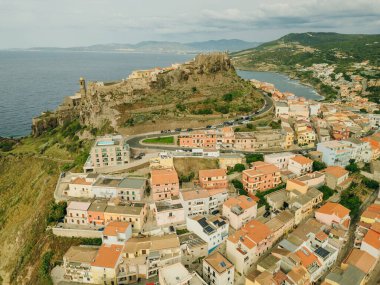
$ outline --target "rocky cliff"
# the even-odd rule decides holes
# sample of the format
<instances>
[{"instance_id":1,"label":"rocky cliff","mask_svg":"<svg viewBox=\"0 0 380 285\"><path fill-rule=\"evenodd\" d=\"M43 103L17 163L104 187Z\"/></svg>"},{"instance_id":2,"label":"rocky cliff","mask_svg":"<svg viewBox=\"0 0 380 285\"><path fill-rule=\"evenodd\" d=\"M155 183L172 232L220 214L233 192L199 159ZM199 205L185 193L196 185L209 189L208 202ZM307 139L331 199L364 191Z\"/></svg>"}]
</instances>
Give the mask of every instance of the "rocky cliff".
<instances>
[{"instance_id":1,"label":"rocky cliff","mask_svg":"<svg viewBox=\"0 0 380 285\"><path fill-rule=\"evenodd\" d=\"M199 114L199 109L207 110L207 114L216 114L221 113L226 114L226 108L220 104L223 95L229 92L235 92L249 96L243 98L245 102L236 101L234 105L228 106L228 111L236 113L242 112L239 104L246 105L246 99L252 104L252 110L260 106L259 96L249 84L237 76L228 56L224 53L199 54L194 60L183 64L161 69L154 69L147 71L140 71L132 74L129 79L109 83L97 82L89 82L86 87L81 86L81 92L73 96L66 98L65 102L53 113L46 114L34 119L32 129L35 136L52 127L63 124L68 121L78 118L83 125L98 129L105 125L117 129L139 123L143 124L148 121L153 122L164 117L169 120L184 114Z\"/></svg>"}]
</instances>

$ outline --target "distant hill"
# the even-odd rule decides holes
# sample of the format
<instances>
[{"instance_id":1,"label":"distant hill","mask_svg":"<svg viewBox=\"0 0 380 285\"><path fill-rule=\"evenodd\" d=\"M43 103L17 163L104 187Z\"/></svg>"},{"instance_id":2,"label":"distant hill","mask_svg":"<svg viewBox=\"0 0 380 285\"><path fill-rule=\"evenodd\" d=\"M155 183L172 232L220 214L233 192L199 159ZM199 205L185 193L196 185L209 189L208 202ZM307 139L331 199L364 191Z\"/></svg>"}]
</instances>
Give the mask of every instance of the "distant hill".
<instances>
[{"instance_id":1,"label":"distant hill","mask_svg":"<svg viewBox=\"0 0 380 285\"><path fill-rule=\"evenodd\" d=\"M28 50L60 51L86 51L131 52L178 53L194 53L216 51L226 51L233 52L258 46L261 43L242 41L244 40L232 39L223 39L219 40L214 40L199 42L192 42L186 43L163 41L145 41L135 44L123 44L119 43L103 44L91 45L91 46L63 48L57 47L34 47Z\"/></svg>"},{"instance_id":2,"label":"distant hill","mask_svg":"<svg viewBox=\"0 0 380 285\"><path fill-rule=\"evenodd\" d=\"M374 65L379 65L380 55L380 35L347 34L312 32L306 33L292 33L280 38L280 39L262 44L256 47L236 52L231 54L234 59L235 66L258 69L281 69L281 67L288 68L293 65L298 64L305 66L309 66L315 63L337 63L342 64L361 61L368 60Z\"/></svg>"}]
</instances>

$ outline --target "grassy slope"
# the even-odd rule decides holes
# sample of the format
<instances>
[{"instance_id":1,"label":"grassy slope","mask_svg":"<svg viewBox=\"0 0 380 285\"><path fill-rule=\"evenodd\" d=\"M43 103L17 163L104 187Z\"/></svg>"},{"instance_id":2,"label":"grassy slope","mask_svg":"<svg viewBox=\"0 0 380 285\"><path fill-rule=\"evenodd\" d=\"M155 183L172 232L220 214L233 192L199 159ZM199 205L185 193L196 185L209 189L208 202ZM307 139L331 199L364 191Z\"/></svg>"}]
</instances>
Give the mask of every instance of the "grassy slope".
<instances>
[{"instance_id":1,"label":"grassy slope","mask_svg":"<svg viewBox=\"0 0 380 285\"><path fill-rule=\"evenodd\" d=\"M199 170L206 169L211 169L218 168L218 160L216 159L191 158L190 158L174 158L174 164L175 168L177 171L179 176L184 175L189 175L192 171L195 175L195 179L196 177L197 179Z\"/></svg>"},{"instance_id":2,"label":"grassy slope","mask_svg":"<svg viewBox=\"0 0 380 285\"><path fill-rule=\"evenodd\" d=\"M143 140L143 143L160 144L173 144L174 142L174 137L172 136L168 136L164 137L160 137L148 139Z\"/></svg>"},{"instance_id":3,"label":"grassy slope","mask_svg":"<svg viewBox=\"0 0 380 285\"><path fill-rule=\"evenodd\" d=\"M53 194L57 180L62 168L68 164L76 167L76 171L81 168L77 158L81 156L83 149L87 148L87 143L81 142L69 132L70 126L58 129L38 138L27 137L11 151L6 153L0 153L0 285L2 279L4 284L49 284L50 280L41 275L39 271L42 255L49 250L53 251L53 262L61 259L63 254L71 244L78 244L79 240L58 238L46 231L47 224L46 218L53 200Z\"/></svg>"}]
</instances>

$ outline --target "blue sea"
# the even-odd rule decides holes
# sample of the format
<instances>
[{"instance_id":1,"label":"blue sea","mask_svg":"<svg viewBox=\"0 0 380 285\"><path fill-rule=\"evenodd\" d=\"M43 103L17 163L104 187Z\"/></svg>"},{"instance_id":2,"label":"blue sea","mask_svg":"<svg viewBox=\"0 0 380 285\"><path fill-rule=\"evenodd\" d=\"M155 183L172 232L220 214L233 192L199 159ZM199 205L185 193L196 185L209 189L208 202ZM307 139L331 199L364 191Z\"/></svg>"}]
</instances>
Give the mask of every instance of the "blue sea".
<instances>
[{"instance_id":1,"label":"blue sea","mask_svg":"<svg viewBox=\"0 0 380 285\"><path fill-rule=\"evenodd\" d=\"M158 66L164 67L179 62L183 62L192 59L195 55L185 54L148 54L126 53L78 52L17 51L0 51L0 136L7 137L18 137L30 134L32 118L39 115L42 111L53 110L60 104L65 96L73 95L79 88L78 80L82 75L86 80L95 81L111 81L126 78L135 69L146 69ZM253 78L274 83L279 90L292 92L299 96L315 99L316 94L313 89L291 80L285 76L274 73L238 71L241 76L248 79Z\"/></svg>"}]
</instances>

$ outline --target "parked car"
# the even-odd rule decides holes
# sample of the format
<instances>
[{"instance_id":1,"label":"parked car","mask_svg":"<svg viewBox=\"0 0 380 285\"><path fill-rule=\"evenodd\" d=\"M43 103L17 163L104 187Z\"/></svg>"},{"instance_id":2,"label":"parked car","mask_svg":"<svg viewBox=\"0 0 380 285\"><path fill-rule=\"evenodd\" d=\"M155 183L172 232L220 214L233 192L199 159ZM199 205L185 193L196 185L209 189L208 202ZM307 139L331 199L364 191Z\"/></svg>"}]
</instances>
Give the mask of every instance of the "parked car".
<instances>
[{"instance_id":1,"label":"parked car","mask_svg":"<svg viewBox=\"0 0 380 285\"><path fill-rule=\"evenodd\" d=\"M266 218L267 217L271 214L270 213L268 210L267 212L265 212L263 216Z\"/></svg>"},{"instance_id":2,"label":"parked car","mask_svg":"<svg viewBox=\"0 0 380 285\"><path fill-rule=\"evenodd\" d=\"M194 130L192 128L188 128L187 131L190 132Z\"/></svg>"},{"instance_id":3,"label":"parked car","mask_svg":"<svg viewBox=\"0 0 380 285\"><path fill-rule=\"evenodd\" d=\"M175 131L177 132L181 132L182 129L180 128L176 128Z\"/></svg>"},{"instance_id":4,"label":"parked car","mask_svg":"<svg viewBox=\"0 0 380 285\"><path fill-rule=\"evenodd\" d=\"M207 125L206 128L206 129L210 129L212 126L211 125Z\"/></svg>"},{"instance_id":5,"label":"parked car","mask_svg":"<svg viewBox=\"0 0 380 285\"><path fill-rule=\"evenodd\" d=\"M138 155L141 157L145 156L145 154L146 153L142 152Z\"/></svg>"}]
</instances>

